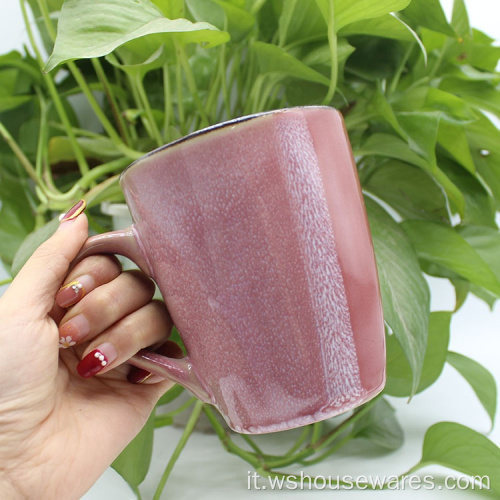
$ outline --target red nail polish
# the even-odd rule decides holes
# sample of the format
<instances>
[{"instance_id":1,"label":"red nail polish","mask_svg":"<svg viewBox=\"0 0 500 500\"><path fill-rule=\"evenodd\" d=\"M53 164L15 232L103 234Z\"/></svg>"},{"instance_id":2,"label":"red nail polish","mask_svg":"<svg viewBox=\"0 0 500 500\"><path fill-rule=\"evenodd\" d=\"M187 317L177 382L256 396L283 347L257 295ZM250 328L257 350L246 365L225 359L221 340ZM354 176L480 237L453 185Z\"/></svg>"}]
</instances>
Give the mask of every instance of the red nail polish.
<instances>
[{"instance_id":1,"label":"red nail polish","mask_svg":"<svg viewBox=\"0 0 500 500\"><path fill-rule=\"evenodd\" d=\"M95 375L101 371L104 367L108 365L109 361L103 353L100 350L96 349L87 354L77 365L77 370L80 376L84 378L89 378Z\"/></svg>"},{"instance_id":2,"label":"red nail polish","mask_svg":"<svg viewBox=\"0 0 500 500\"><path fill-rule=\"evenodd\" d=\"M72 207L65 213L61 215L60 221L61 223L76 219L85 209L86 207L86 201L82 199L83 200L80 200Z\"/></svg>"},{"instance_id":3,"label":"red nail polish","mask_svg":"<svg viewBox=\"0 0 500 500\"><path fill-rule=\"evenodd\" d=\"M132 366L127 376L128 381L134 384L141 384L153 375L152 373L146 370L133 366Z\"/></svg>"}]
</instances>

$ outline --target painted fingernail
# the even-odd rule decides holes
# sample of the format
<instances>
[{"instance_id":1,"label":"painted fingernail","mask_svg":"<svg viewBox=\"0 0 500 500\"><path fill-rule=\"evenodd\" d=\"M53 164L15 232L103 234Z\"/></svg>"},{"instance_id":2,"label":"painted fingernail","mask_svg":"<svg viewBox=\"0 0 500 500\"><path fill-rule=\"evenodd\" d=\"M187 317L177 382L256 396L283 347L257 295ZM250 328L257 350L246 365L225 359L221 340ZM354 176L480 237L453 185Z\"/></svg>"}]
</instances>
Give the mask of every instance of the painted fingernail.
<instances>
[{"instance_id":1,"label":"painted fingernail","mask_svg":"<svg viewBox=\"0 0 500 500\"><path fill-rule=\"evenodd\" d=\"M70 347L84 338L90 333L90 325L87 319L83 314L79 314L68 321L59 327L59 348L65 348Z\"/></svg>"},{"instance_id":2,"label":"painted fingernail","mask_svg":"<svg viewBox=\"0 0 500 500\"><path fill-rule=\"evenodd\" d=\"M133 366L132 366L127 376L128 381L134 384L140 384L144 382L148 379L152 377L153 375L152 373L146 370Z\"/></svg>"},{"instance_id":3,"label":"painted fingernail","mask_svg":"<svg viewBox=\"0 0 500 500\"><path fill-rule=\"evenodd\" d=\"M94 283L93 278L89 275L84 275L69 283L61 287L56 296L56 303L60 306L66 308L71 306L81 300L88 290L90 290Z\"/></svg>"},{"instance_id":4,"label":"painted fingernail","mask_svg":"<svg viewBox=\"0 0 500 500\"><path fill-rule=\"evenodd\" d=\"M65 213L61 214L59 218L61 224L62 223L75 219L85 210L86 206L86 201L82 199L83 200L80 200L72 207Z\"/></svg>"},{"instance_id":5,"label":"painted fingernail","mask_svg":"<svg viewBox=\"0 0 500 500\"><path fill-rule=\"evenodd\" d=\"M84 378L89 378L100 372L117 358L117 351L111 343L103 343L98 348L93 350L80 361L77 366L77 370L79 375Z\"/></svg>"}]
</instances>

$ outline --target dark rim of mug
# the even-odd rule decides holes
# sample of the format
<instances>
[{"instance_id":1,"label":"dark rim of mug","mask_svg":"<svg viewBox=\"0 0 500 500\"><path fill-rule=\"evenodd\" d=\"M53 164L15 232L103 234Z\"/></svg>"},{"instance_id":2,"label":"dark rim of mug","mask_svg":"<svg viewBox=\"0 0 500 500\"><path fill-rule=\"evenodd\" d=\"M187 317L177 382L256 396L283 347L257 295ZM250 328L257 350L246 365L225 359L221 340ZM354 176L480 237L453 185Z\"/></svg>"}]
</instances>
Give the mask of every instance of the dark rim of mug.
<instances>
[{"instance_id":1,"label":"dark rim of mug","mask_svg":"<svg viewBox=\"0 0 500 500\"><path fill-rule=\"evenodd\" d=\"M168 148L215 130L221 129L235 124L245 122L265 115L276 114L301 109L327 109L334 110L336 109L329 106L319 105L314 106L299 106L260 112L235 118L224 122L218 123L190 133L176 140L161 146L145 154L133 162L123 170L120 176L120 183L123 178L125 173L132 167L146 158L147 158Z\"/></svg>"}]
</instances>

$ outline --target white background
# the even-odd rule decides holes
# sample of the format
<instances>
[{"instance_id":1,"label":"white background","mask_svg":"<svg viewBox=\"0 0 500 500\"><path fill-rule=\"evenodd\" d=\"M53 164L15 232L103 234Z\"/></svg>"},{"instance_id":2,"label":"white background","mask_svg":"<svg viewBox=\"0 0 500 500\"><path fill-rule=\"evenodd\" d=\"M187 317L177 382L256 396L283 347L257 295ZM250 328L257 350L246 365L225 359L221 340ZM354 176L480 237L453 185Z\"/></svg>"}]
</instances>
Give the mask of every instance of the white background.
<instances>
[{"instance_id":1,"label":"white background","mask_svg":"<svg viewBox=\"0 0 500 500\"><path fill-rule=\"evenodd\" d=\"M306 472L312 475L389 475L403 473L420 460L423 436L428 427L437 421L451 421L461 423L487 434L490 429L488 417L469 386L451 367L446 366L438 382L422 394L415 396L410 405L403 399L390 398L405 431L405 444L399 451L382 456L361 454L357 446L347 446L345 450ZM237 496L240 500L260 498L324 498L342 497L350 500L365 499L367 495L379 498L429 498L493 498L492 494L469 491L448 491L443 488L444 477L451 472L441 467L429 467L421 471L419 475L434 474L441 486L437 491L417 490L375 492L353 491L263 491L247 490L249 465L224 451L214 436L195 432L174 468L163 497L179 500L198 498L207 499ZM461 311L453 317L450 350L464 354L480 362L492 372L496 380L500 380L500 306L491 313L483 303L470 296ZM0 13L0 54L13 49L21 50L27 39L17 0L1 0ZM159 431L155 443L153 463L149 475L141 488L144 499L150 499L181 433L179 429L167 428ZM500 4L495 0L466 0L472 24L496 39L500 39ZM125 500L135 498L126 485L115 472L109 469L91 491L85 496L85 500ZM453 292L446 283L432 279L432 310L453 310ZM488 435L496 444L500 443L500 419L497 415L496 428ZM258 440L266 446L270 442L279 444L282 437L277 435ZM442 0L447 12L451 11L452 0Z\"/></svg>"}]
</instances>

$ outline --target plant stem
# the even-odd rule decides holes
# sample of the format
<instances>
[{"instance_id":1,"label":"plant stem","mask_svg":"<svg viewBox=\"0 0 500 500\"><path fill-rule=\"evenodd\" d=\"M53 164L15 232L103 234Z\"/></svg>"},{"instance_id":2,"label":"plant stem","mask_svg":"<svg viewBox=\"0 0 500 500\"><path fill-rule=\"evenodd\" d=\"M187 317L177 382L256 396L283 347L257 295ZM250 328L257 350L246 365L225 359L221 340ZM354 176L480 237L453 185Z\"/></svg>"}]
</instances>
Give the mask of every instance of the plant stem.
<instances>
[{"instance_id":1,"label":"plant stem","mask_svg":"<svg viewBox=\"0 0 500 500\"><path fill-rule=\"evenodd\" d=\"M36 173L35 169L29 160L23 152L15 140L8 131L5 127L1 121L0 124L0 136L6 141L8 145L22 165L28 175L43 192L44 187Z\"/></svg>"},{"instance_id":2,"label":"plant stem","mask_svg":"<svg viewBox=\"0 0 500 500\"><path fill-rule=\"evenodd\" d=\"M10 284L13 280L12 276L11 278L8 278L0 281L0 287Z\"/></svg>"},{"instance_id":3,"label":"plant stem","mask_svg":"<svg viewBox=\"0 0 500 500\"><path fill-rule=\"evenodd\" d=\"M121 135L123 141L129 146L131 145L131 140L129 132L124 119L120 110L118 104L108 80L105 72L98 58L92 58L91 61L97 76L102 85L109 102L116 123Z\"/></svg>"},{"instance_id":4,"label":"plant stem","mask_svg":"<svg viewBox=\"0 0 500 500\"><path fill-rule=\"evenodd\" d=\"M260 448L248 435L244 434L242 434L241 437L242 437L244 441L246 441L249 445L258 455L263 457L265 454Z\"/></svg>"},{"instance_id":5,"label":"plant stem","mask_svg":"<svg viewBox=\"0 0 500 500\"><path fill-rule=\"evenodd\" d=\"M65 130L75 155L77 163L81 173L84 174L88 172L89 168L85 157L77 141L72 129L70 122L63 105L54 82L48 74L44 73L43 76L51 97L61 120L65 127ZM20 0L21 9L25 25L29 39L39 65L41 69L44 66L41 54L35 41L27 13L25 3L26 0Z\"/></svg>"},{"instance_id":6,"label":"plant stem","mask_svg":"<svg viewBox=\"0 0 500 500\"><path fill-rule=\"evenodd\" d=\"M178 53L177 52L176 63L176 76L177 98L178 112L179 128L183 136L187 132L184 127L185 121L185 117L183 100L182 83L181 63L180 62Z\"/></svg>"},{"instance_id":7,"label":"plant stem","mask_svg":"<svg viewBox=\"0 0 500 500\"><path fill-rule=\"evenodd\" d=\"M166 142L170 142L170 131L169 131L171 119L173 115L172 110L172 104L170 82L169 71L167 63L165 63L162 68L163 76L164 98L164 117L163 134Z\"/></svg>"},{"instance_id":8,"label":"plant stem","mask_svg":"<svg viewBox=\"0 0 500 500\"><path fill-rule=\"evenodd\" d=\"M74 62L68 62L67 65L82 91L86 97L91 107L99 120L101 124L115 144L123 143L121 138L120 138L97 102L83 75ZM110 100L111 107L115 115L119 128L124 124L120 122L115 99L107 82L107 79L98 59L93 58L92 61L93 66L106 94ZM45 0L38 0L37 2L42 14L48 32L53 42L57 36L46 5ZM121 133L125 133L124 126Z\"/></svg>"},{"instance_id":9,"label":"plant stem","mask_svg":"<svg viewBox=\"0 0 500 500\"><path fill-rule=\"evenodd\" d=\"M35 171L38 178L42 177L43 165L43 161L45 150L46 141L47 135L47 108L45 100L39 88L35 86L35 91L37 95L40 108L40 126L38 138L36 157L35 166Z\"/></svg>"},{"instance_id":10,"label":"plant stem","mask_svg":"<svg viewBox=\"0 0 500 500\"><path fill-rule=\"evenodd\" d=\"M277 467L285 467L297 462L299 462L308 457L317 453L324 448L329 446L342 432L370 410L373 405L377 402L381 395L378 395L355 412L340 424L315 442L307 446L295 455L287 456L274 460L268 461L263 467L268 470Z\"/></svg>"},{"instance_id":11,"label":"plant stem","mask_svg":"<svg viewBox=\"0 0 500 500\"><path fill-rule=\"evenodd\" d=\"M87 189L93 182L99 178L111 173L120 172L128 165L129 161L127 158L119 158L94 168L87 174L80 179L77 184L81 189Z\"/></svg>"},{"instance_id":12,"label":"plant stem","mask_svg":"<svg viewBox=\"0 0 500 500\"><path fill-rule=\"evenodd\" d=\"M181 413L191 406L192 406L196 399L195 397L191 397L185 402L177 408L176 409L166 413L157 416L157 418L168 417L173 417Z\"/></svg>"},{"instance_id":13,"label":"plant stem","mask_svg":"<svg viewBox=\"0 0 500 500\"><path fill-rule=\"evenodd\" d=\"M187 85L197 107L202 120L201 125L202 128L208 126L209 122L206 112L201 101L195 79L193 73L186 55L184 47L179 44L175 41L175 45L186 80Z\"/></svg>"},{"instance_id":14,"label":"plant stem","mask_svg":"<svg viewBox=\"0 0 500 500\"><path fill-rule=\"evenodd\" d=\"M146 93L143 84L142 78L140 74L137 74L134 78L134 84L137 91L138 96L141 102L146 115L147 120L149 123L149 128L151 132L153 138L156 142L158 146L163 145L163 139L157 125Z\"/></svg>"},{"instance_id":15,"label":"plant stem","mask_svg":"<svg viewBox=\"0 0 500 500\"><path fill-rule=\"evenodd\" d=\"M194 428L204 406L204 403L197 399L193 410L182 435L169 461L154 495L153 500L159 500L160 498L167 480L177 460Z\"/></svg>"},{"instance_id":16,"label":"plant stem","mask_svg":"<svg viewBox=\"0 0 500 500\"><path fill-rule=\"evenodd\" d=\"M231 116L230 96L228 88L227 78L226 57L226 44L223 44L220 48L220 63L219 68L222 91L225 109L226 109L226 119L230 118ZM223 29L227 30L226 25Z\"/></svg>"},{"instance_id":17,"label":"plant stem","mask_svg":"<svg viewBox=\"0 0 500 500\"><path fill-rule=\"evenodd\" d=\"M92 109L106 132L110 138L116 145L123 144L122 138L118 134L115 129L102 110L94 96L83 75L74 62L68 62L67 65L76 81L80 87L83 93L86 97Z\"/></svg>"},{"instance_id":18,"label":"plant stem","mask_svg":"<svg viewBox=\"0 0 500 500\"><path fill-rule=\"evenodd\" d=\"M413 50L415 43L411 43L404 55L396 71L388 90L387 95L392 94L396 89L401 77L402 73L406 66L406 64Z\"/></svg>"},{"instance_id":19,"label":"plant stem","mask_svg":"<svg viewBox=\"0 0 500 500\"><path fill-rule=\"evenodd\" d=\"M287 455L291 455L296 452L307 438L310 432L311 428L311 426L305 426L301 434L295 443L289 450L286 454Z\"/></svg>"},{"instance_id":20,"label":"plant stem","mask_svg":"<svg viewBox=\"0 0 500 500\"><path fill-rule=\"evenodd\" d=\"M254 454L243 449L231 440L225 429L218 420L211 409L207 406L205 406L204 411L211 424L225 449L229 452L237 455L255 467L259 467L262 465L260 460Z\"/></svg>"},{"instance_id":21,"label":"plant stem","mask_svg":"<svg viewBox=\"0 0 500 500\"><path fill-rule=\"evenodd\" d=\"M335 19L334 0L329 0L328 5L329 10L328 29L328 37L331 61L331 68L330 83L328 92L322 104L329 105L335 93L337 85L338 75L337 39L335 27Z\"/></svg>"},{"instance_id":22,"label":"plant stem","mask_svg":"<svg viewBox=\"0 0 500 500\"><path fill-rule=\"evenodd\" d=\"M301 461L302 465L312 465L320 462L324 460L328 456L333 454L355 437L351 434L347 434L334 445L327 449L324 453L313 459Z\"/></svg>"}]
</instances>

